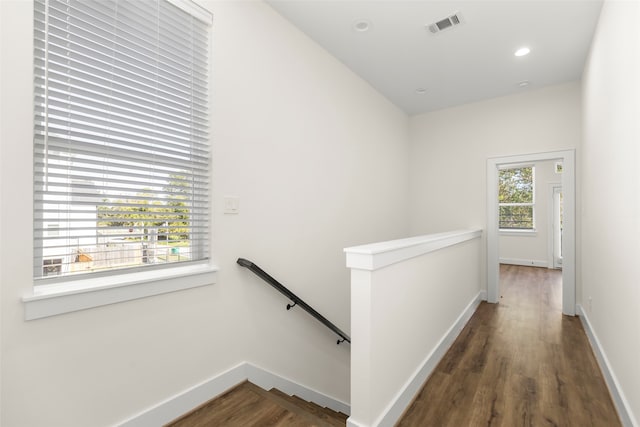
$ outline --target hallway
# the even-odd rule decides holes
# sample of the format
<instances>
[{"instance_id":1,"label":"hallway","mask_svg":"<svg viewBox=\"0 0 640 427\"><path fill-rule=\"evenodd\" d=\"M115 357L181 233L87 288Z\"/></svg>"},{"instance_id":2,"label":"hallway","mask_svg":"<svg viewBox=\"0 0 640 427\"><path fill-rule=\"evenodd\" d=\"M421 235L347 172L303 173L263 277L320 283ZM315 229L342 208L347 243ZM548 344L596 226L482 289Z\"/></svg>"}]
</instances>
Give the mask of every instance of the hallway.
<instances>
[{"instance_id":1,"label":"hallway","mask_svg":"<svg viewBox=\"0 0 640 427\"><path fill-rule=\"evenodd\" d=\"M561 271L543 268L501 265L500 270L501 296L499 304L482 303L397 426L402 427L427 426L592 426L615 427L620 423L605 383L578 317L568 317L561 314Z\"/></svg>"}]
</instances>

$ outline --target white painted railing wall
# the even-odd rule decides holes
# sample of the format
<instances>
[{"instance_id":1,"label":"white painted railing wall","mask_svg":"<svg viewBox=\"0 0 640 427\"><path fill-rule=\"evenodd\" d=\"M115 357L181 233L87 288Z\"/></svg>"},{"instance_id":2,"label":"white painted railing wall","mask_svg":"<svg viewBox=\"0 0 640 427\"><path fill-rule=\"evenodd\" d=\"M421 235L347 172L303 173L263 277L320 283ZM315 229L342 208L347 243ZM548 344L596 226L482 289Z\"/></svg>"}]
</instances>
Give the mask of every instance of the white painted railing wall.
<instances>
[{"instance_id":1,"label":"white painted railing wall","mask_svg":"<svg viewBox=\"0 0 640 427\"><path fill-rule=\"evenodd\" d=\"M481 229L471 229L416 237L349 248L345 249L347 265L351 270L351 414L347 426L393 426L472 314L486 293L480 289L481 241Z\"/></svg>"}]
</instances>

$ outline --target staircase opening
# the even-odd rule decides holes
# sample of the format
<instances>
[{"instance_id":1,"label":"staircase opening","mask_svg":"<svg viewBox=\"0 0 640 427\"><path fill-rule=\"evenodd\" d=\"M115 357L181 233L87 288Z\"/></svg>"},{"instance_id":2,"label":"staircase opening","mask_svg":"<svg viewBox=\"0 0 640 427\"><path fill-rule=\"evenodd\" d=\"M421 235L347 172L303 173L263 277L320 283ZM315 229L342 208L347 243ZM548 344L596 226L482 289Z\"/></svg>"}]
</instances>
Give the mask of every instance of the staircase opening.
<instances>
[{"instance_id":1,"label":"staircase opening","mask_svg":"<svg viewBox=\"0 0 640 427\"><path fill-rule=\"evenodd\" d=\"M277 425L300 425L324 427L331 426L338 426L345 427L348 415L328 409L295 396L290 396L274 388L268 391L246 381L166 425L165 427L191 427L204 425L217 426L254 426Z\"/></svg>"}]
</instances>

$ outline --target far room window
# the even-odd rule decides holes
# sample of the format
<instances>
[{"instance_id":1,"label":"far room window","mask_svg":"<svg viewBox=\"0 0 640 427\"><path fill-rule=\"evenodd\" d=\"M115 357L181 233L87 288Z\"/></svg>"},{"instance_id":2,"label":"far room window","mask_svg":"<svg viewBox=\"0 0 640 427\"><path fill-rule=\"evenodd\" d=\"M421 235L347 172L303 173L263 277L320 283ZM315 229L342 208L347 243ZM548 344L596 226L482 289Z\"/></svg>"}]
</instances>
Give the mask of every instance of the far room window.
<instances>
[{"instance_id":1,"label":"far room window","mask_svg":"<svg viewBox=\"0 0 640 427\"><path fill-rule=\"evenodd\" d=\"M535 170L534 166L527 166L525 167L512 167L500 169L499 174L499 193L498 197L499 207L499 228L502 230L535 230L535 196L534 182Z\"/></svg>"},{"instance_id":2,"label":"far room window","mask_svg":"<svg viewBox=\"0 0 640 427\"><path fill-rule=\"evenodd\" d=\"M209 207L208 65L210 14L188 0L35 0L34 53L34 115L34 276L36 284L92 274L161 268L168 265L205 263L209 257Z\"/></svg>"}]
</instances>

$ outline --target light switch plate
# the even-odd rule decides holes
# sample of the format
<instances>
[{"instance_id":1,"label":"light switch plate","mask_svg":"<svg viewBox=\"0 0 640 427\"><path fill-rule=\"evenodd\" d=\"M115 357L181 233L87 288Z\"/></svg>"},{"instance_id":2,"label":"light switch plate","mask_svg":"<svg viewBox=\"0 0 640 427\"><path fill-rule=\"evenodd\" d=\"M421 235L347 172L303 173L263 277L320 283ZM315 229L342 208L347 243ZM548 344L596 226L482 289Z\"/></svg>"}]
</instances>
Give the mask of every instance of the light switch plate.
<instances>
[{"instance_id":1,"label":"light switch plate","mask_svg":"<svg viewBox=\"0 0 640 427\"><path fill-rule=\"evenodd\" d=\"M239 197L233 196L225 196L224 199L224 214L238 214L239 212Z\"/></svg>"}]
</instances>

